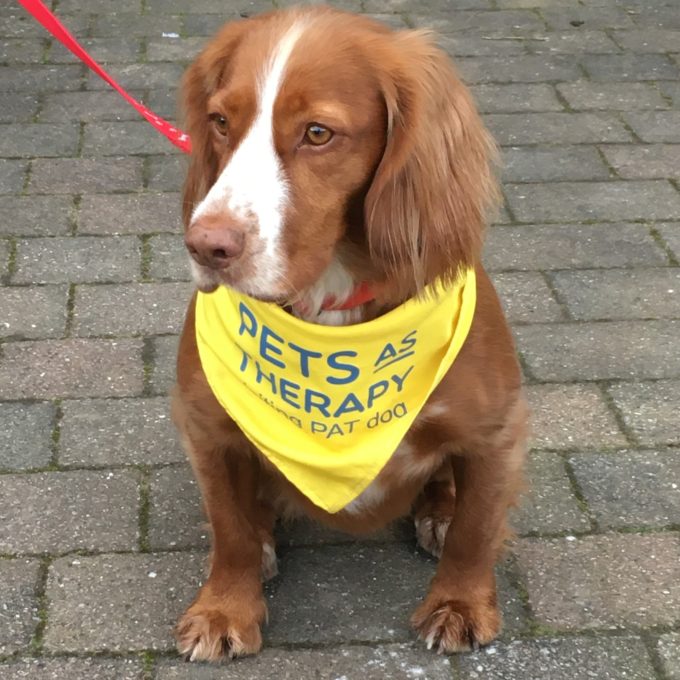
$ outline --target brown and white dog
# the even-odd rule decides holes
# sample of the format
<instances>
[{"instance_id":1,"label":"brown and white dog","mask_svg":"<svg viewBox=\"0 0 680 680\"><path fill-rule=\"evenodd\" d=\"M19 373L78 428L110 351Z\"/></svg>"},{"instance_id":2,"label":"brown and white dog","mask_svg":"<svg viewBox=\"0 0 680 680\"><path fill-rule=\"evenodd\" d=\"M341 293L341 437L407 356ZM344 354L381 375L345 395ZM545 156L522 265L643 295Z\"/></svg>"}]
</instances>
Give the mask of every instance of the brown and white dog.
<instances>
[{"instance_id":1,"label":"brown and white dog","mask_svg":"<svg viewBox=\"0 0 680 680\"><path fill-rule=\"evenodd\" d=\"M261 580L276 574L273 528L277 517L296 510L333 527L358 534L371 531L413 511L419 545L441 558L429 592L413 615L411 624L428 646L444 652L466 650L491 641L500 629L493 567L508 533L505 517L521 486L527 415L513 343L498 299L479 261L486 213L497 197L490 161L495 150L471 99L445 54L421 31L395 32L369 19L321 7L279 11L226 25L188 69L183 84L185 119L194 146L184 192L185 239L198 289L208 292L224 284L259 299L276 302L303 319L330 326L373 319L409 299L438 277L452 279L463 266L477 269L477 305L473 323L462 351L379 476L356 500L336 514L326 513L303 496L251 445L212 394L198 358L192 300L180 345L173 415L189 455L212 530L212 557L209 578L177 625L178 649L190 659L209 660L255 653L262 647L260 627L267 615Z\"/></svg>"}]
</instances>

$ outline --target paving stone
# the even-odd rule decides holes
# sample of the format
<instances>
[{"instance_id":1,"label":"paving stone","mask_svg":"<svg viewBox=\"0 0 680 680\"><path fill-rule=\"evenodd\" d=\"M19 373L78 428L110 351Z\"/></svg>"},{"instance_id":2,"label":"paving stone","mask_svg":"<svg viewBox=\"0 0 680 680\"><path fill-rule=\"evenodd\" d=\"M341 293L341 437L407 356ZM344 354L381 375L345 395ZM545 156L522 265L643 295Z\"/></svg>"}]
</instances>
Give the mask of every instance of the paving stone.
<instances>
[{"instance_id":1,"label":"paving stone","mask_svg":"<svg viewBox=\"0 0 680 680\"><path fill-rule=\"evenodd\" d=\"M224 15L233 9L241 11L262 12L273 9L272 3L268 0L238 0L227 5L221 0L174 0L170 8L164 0L149 0L147 7L149 12L161 14L170 11L171 8L173 12L193 12L209 14L217 14Z\"/></svg>"},{"instance_id":2,"label":"paving stone","mask_svg":"<svg viewBox=\"0 0 680 680\"><path fill-rule=\"evenodd\" d=\"M567 324L548 324L518 327L516 331L519 347L532 375L543 381L674 378L680 376L680 355L677 351L677 338L680 331L680 321L622 321Z\"/></svg>"},{"instance_id":3,"label":"paving stone","mask_svg":"<svg viewBox=\"0 0 680 680\"><path fill-rule=\"evenodd\" d=\"M160 336L152 339L153 361L150 373L149 385L153 394L168 394L174 385L176 378L176 370L177 352L179 336Z\"/></svg>"},{"instance_id":4,"label":"paving stone","mask_svg":"<svg viewBox=\"0 0 680 680\"><path fill-rule=\"evenodd\" d=\"M65 12L73 12L78 13L83 11L83 0L59 0L59 9L60 13ZM139 0L116 0L116 12L137 12L141 9ZM111 11L110 0L87 0L86 4L87 8L90 12L97 13Z\"/></svg>"},{"instance_id":5,"label":"paving stone","mask_svg":"<svg viewBox=\"0 0 680 680\"><path fill-rule=\"evenodd\" d=\"M671 100L675 108L680 108L680 82L665 81L658 84L660 90L664 96Z\"/></svg>"},{"instance_id":6,"label":"paving stone","mask_svg":"<svg viewBox=\"0 0 680 680\"><path fill-rule=\"evenodd\" d=\"M580 56L584 54L613 54L620 53L620 49L616 44L604 31L592 30L585 31L578 29L545 33L528 40L526 44L532 54L571 54Z\"/></svg>"},{"instance_id":7,"label":"paving stone","mask_svg":"<svg viewBox=\"0 0 680 680\"><path fill-rule=\"evenodd\" d=\"M181 16L166 14L151 14L141 15L137 12L102 12L96 16L92 32L92 37L108 37L114 35L123 35L128 37L161 37L163 33L179 33L181 29Z\"/></svg>"},{"instance_id":8,"label":"paving stone","mask_svg":"<svg viewBox=\"0 0 680 680\"><path fill-rule=\"evenodd\" d=\"M677 68L666 55L646 54L625 54L619 55L586 55L580 61L593 81L637 81L675 79L679 77L680 73Z\"/></svg>"},{"instance_id":9,"label":"paving stone","mask_svg":"<svg viewBox=\"0 0 680 680\"><path fill-rule=\"evenodd\" d=\"M625 446L627 441L620 431L613 415L607 406L600 389L595 386L574 384L564 385L531 385L526 389L531 409L531 421L532 431L531 442L534 447L558 450L569 450L587 448L612 448Z\"/></svg>"},{"instance_id":10,"label":"paving stone","mask_svg":"<svg viewBox=\"0 0 680 680\"><path fill-rule=\"evenodd\" d=\"M79 236L71 237L38 238L21 240L17 243L16 271L13 277L14 283L52 283L69 282L73 283L99 281L131 281L139 278L141 256L139 239L129 236L95 237Z\"/></svg>"},{"instance_id":11,"label":"paving stone","mask_svg":"<svg viewBox=\"0 0 680 680\"><path fill-rule=\"evenodd\" d=\"M191 280L189 265L189 258L181 235L164 235L153 236L149 241L149 245L151 252L151 262L149 268L149 276L154 280L174 280L187 281Z\"/></svg>"},{"instance_id":12,"label":"paving stone","mask_svg":"<svg viewBox=\"0 0 680 680\"><path fill-rule=\"evenodd\" d=\"M77 149L79 134L78 126L71 124L9 124L0 126L0 155L10 157L32 157L41 156L48 157L73 155Z\"/></svg>"},{"instance_id":13,"label":"paving stone","mask_svg":"<svg viewBox=\"0 0 680 680\"><path fill-rule=\"evenodd\" d=\"M61 407L63 413L59 444L59 464L65 466L150 465L169 463L186 460L176 431L170 420L170 405L167 399L159 397L152 398L72 400L64 400Z\"/></svg>"},{"instance_id":14,"label":"paving stone","mask_svg":"<svg viewBox=\"0 0 680 680\"><path fill-rule=\"evenodd\" d=\"M74 65L25 65L0 66L0 92L26 92L33 93L38 92L78 90L82 83L84 66Z\"/></svg>"},{"instance_id":15,"label":"paving stone","mask_svg":"<svg viewBox=\"0 0 680 680\"><path fill-rule=\"evenodd\" d=\"M39 118L40 122L62 122L66 120L71 120L88 122L102 120L106 121L137 120L140 115L116 92L80 92L60 92L46 95L44 103L40 111ZM140 97L139 91L129 93L136 98Z\"/></svg>"},{"instance_id":16,"label":"paving stone","mask_svg":"<svg viewBox=\"0 0 680 680\"><path fill-rule=\"evenodd\" d=\"M587 146L560 146L551 148L537 147L507 147L503 149L503 179L507 182L523 182L602 179L609 179L610 173L595 147Z\"/></svg>"},{"instance_id":17,"label":"paving stone","mask_svg":"<svg viewBox=\"0 0 680 680\"><path fill-rule=\"evenodd\" d=\"M465 678L472 680L509 680L516 677L525 680L587 680L594 678L601 680L653 680L656 676L643 643L639 638L627 637L575 637L559 639L517 640L505 645L496 644L473 654L460 656L460 666Z\"/></svg>"},{"instance_id":18,"label":"paving stone","mask_svg":"<svg viewBox=\"0 0 680 680\"><path fill-rule=\"evenodd\" d=\"M484 256L485 266L492 271L505 270L524 270L579 269L595 267L627 267L667 265L669 260L651 236L648 227L643 224L617 224L577 225L545 225L495 226L488 230Z\"/></svg>"},{"instance_id":19,"label":"paving stone","mask_svg":"<svg viewBox=\"0 0 680 680\"><path fill-rule=\"evenodd\" d=\"M648 29L644 30L634 29L635 30L616 31L612 33L614 40L626 50L643 53L663 53L675 51L680 43L680 31L676 30L660 29Z\"/></svg>"},{"instance_id":20,"label":"paving stone","mask_svg":"<svg viewBox=\"0 0 680 680\"><path fill-rule=\"evenodd\" d=\"M206 517L202 509L200 493L189 465L180 465L157 470L152 473L150 483L149 531L149 545L152 550L159 550L179 548L208 548L210 544L210 532Z\"/></svg>"},{"instance_id":21,"label":"paving stone","mask_svg":"<svg viewBox=\"0 0 680 680\"><path fill-rule=\"evenodd\" d=\"M663 224L656 225L657 232L662 238L665 243L674 254L676 260L680 260L680 223L669 223Z\"/></svg>"},{"instance_id":22,"label":"paving stone","mask_svg":"<svg viewBox=\"0 0 680 680\"><path fill-rule=\"evenodd\" d=\"M3 680L143 680L145 676L141 660L136 659L75 658L60 657L56 658L43 658L39 657L11 662L0 666Z\"/></svg>"},{"instance_id":23,"label":"paving stone","mask_svg":"<svg viewBox=\"0 0 680 680\"><path fill-rule=\"evenodd\" d=\"M170 121L174 121L180 108L180 98L178 89L172 87L166 86L161 88L148 90L144 101L149 108L159 115L163 116Z\"/></svg>"},{"instance_id":24,"label":"paving stone","mask_svg":"<svg viewBox=\"0 0 680 680\"><path fill-rule=\"evenodd\" d=\"M37 560L17 559L1 559L0 564L0 596L3 624L0 628L0 654L8 655L28 647L39 621L36 589L38 584L40 564ZM4 669L0 664L0 674L4 679Z\"/></svg>"},{"instance_id":25,"label":"paving stone","mask_svg":"<svg viewBox=\"0 0 680 680\"><path fill-rule=\"evenodd\" d=\"M415 644L379 645L373 648L347 645L327 650L284 650L266 649L256 657L240 660L238 664L224 666L218 670L214 667L180 664L176 661L162 662L156 676L157 680L268 680L304 680L313 678L317 680L408 680L425 677L429 680L447 680L452 677L452 662L446 657L438 656Z\"/></svg>"},{"instance_id":26,"label":"paving stone","mask_svg":"<svg viewBox=\"0 0 680 680\"><path fill-rule=\"evenodd\" d=\"M187 161L184 156L176 155L168 155L164 156L151 156L148 160L148 189L154 191L176 192L181 189L184 181L187 170Z\"/></svg>"},{"instance_id":27,"label":"paving stone","mask_svg":"<svg viewBox=\"0 0 680 680\"><path fill-rule=\"evenodd\" d=\"M574 110L619 110L624 111L640 109L668 109L668 104L654 85L647 83L635 83L578 81L573 83L558 84L556 88Z\"/></svg>"},{"instance_id":28,"label":"paving stone","mask_svg":"<svg viewBox=\"0 0 680 680\"><path fill-rule=\"evenodd\" d=\"M664 671L669 680L678 680L680 677L680 633L670 633L660 637L657 647L658 653L661 659Z\"/></svg>"},{"instance_id":29,"label":"paving stone","mask_svg":"<svg viewBox=\"0 0 680 680\"><path fill-rule=\"evenodd\" d=\"M458 59L456 63L464 78L466 83L527 83L547 81L570 81L580 79L582 73L574 59L565 55L547 57L543 55L508 55L503 57L474 57Z\"/></svg>"},{"instance_id":30,"label":"paving stone","mask_svg":"<svg viewBox=\"0 0 680 680\"><path fill-rule=\"evenodd\" d=\"M118 340L73 339L69 340L47 340L6 343L3 347L3 354L0 358L0 399L47 399L57 397L97 397L138 395L142 388L141 339Z\"/></svg>"},{"instance_id":31,"label":"paving stone","mask_svg":"<svg viewBox=\"0 0 680 680\"><path fill-rule=\"evenodd\" d=\"M17 37L32 37L45 38L45 29L31 17L21 9L17 8L7 16L0 16L0 36ZM83 11L81 5L80 12L73 14L65 15L60 12L60 19L67 27L69 31L76 36L81 37L87 32L90 17Z\"/></svg>"},{"instance_id":32,"label":"paving stone","mask_svg":"<svg viewBox=\"0 0 680 680\"><path fill-rule=\"evenodd\" d=\"M109 69L111 75L126 89L158 88L165 87L176 87L180 82L184 69L183 65L171 63L136 63L132 64L117 64ZM110 86L93 72L89 72L86 77L86 90L107 90Z\"/></svg>"},{"instance_id":33,"label":"paving stone","mask_svg":"<svg viewBox=\"0 0 680 680\"><path fill-rule=\"evenodd\" d=\"M646 181L627 181L537 184L506 184L505 191L511 208L518 220L522 222L603 220L608 221L639 220L669 220L680 218L680 194L667 182L659 180Z\"/></svg>"},{"instance_id":34,"label":"paving stone","mask_svg":"<svg viewBox=\"0 0 680 680\"><path fill-rule=\"evenodd\" d=\"M556 540L523 539L517 543L517 552L520 565L526 573L529 601L536 618L541 623L557 629L571 630L606 627L672 625L680 619L680 541L676 532L655 535L615 534Z\"/></svg>"},{"instance_id":35,"label":"paving stone","mask_svg":"<svg viewBox=\"0 0 680 680\"><path fill-rule=\"evenodd\" d=\"M511 524L519 535L566 532L580 532L590 530L591 526L589 519L581 510L575 497L562 459L558 454L534 451L530 454L527 465L528 492L523 495L519 507L513 514Z\"/></svg>"},{"instance_id":36,"label":"paving stone","mask_svg":"<svg viewBox=\"0 0 680 680\"><path fill-rule=\"evenodd\" d=\"M625 114L625 119L639 137L645 142L680 142L680 110L672 111L638 112Z\"/></svg>"},{"instance_id":37,"label":"paving stone","mask_svg":"<svg viewBox=\"0 0 680 680\"><path fill-rule=\"evenodd\" d=\"M49 465L52 455L52 438L56 414L54 405L47 403L13 403L0 403L0 468L17 470L41 467Z\"/></svg>"},{"instance_id":38,"label":"paving stone","mask_svg":"<svg viewBox=\"0 0 680 680\"><path fill-rule=\"evenodd\" d=\"M9 270L10 248L10 242L4 239L0 241L0 276L5 276ZM3 321L0 321L0 328L2 328ZM2 331L0 330L0 334Z\"/></svg>"},{"instance_id":39,"label":"paving stone","mask_svg":"<svg viewBox=\"0 0 680 680\"><path fill-rule=\"evenodd\" d=\"M0 551L6 553L64 552L74 550L133 550L137 547L138 533L137 509L139 504L138 478L136 472L122 471L108 472L72 471L0 476L0 486L4 500L1 512L3 516L0 525Z\"/></svg>"},{"instance_id":40,"label":"paving stone","mask_svg":"<svg viewBox=\"0 0 680 680\"><path fill-rule=\"evenodd\" d=\"M73 199L69 196L8 196L0 198L0 234L9 234L19 236L50 236L63 235L69 233L74 217Z\"/></svg>"},{"instance_id":41,"label":"paving stone","mask_svg":"<svg viewBox=\"0 0 680 680\"><path fill-rule=\"evenodd\" d=\"M5 93L3 96L3 105L0 111L0 123L27 123L32 122L39 107L39 101L36 93Z\"/></svg>"},{"instance_id":42,"label":"paving stone","mask_svg":"<svg viewBox=\"0 0 680 680\"><path fill-rule=\"evenodd\" d=\"M136 191L142 187L142 158L107 158L103 159L87 158L65 158L63 159L38 159L32 163L32 173L28 191L32 193L108 193L123 191Z\"/></svg>"},{"instance_id":43,"label":"paving stone","mask_svg":"<svg viewBox=\"0 0 680 680\"><path fill-rule=\"evenodd\" d=\"M563 107L557 98L553 86L545 84L513 84L509 85L497 84L479 84L471 88L479 109L484 113L507 112L523 112L562 111Z\"/></svg>"},{"instance_id":44,"label":"paving stone","mask_svg":"<svg viewBox=\"0 0 680 680\"><path fill-rule=\"evenodd\" d=\"M498 143L505 146L527 144L570 144L630 141L631 136L619 120L610 114L598 113L504 113L490 114L485 117L485 121L490 128Z\"/></svg>"},{"instance_id":45,"label":"paving stone","mask_svg":"<svg viewBox=\"0 0 680 680\"><path fill-rule=\"evenodd\" d=\"M178 193L133 193L131 194L95 194L83 196L80 206L80 214L78 222L78 234L142 234L160 232L182 232L180 212L181 200Z\"/></svg>"},{"instance_id":46,"label":"paving stone","mask_svg":"<svg viewBox=\"0 0 680 680\"><path fill-rule=\"evenodd\" d=\"M180 332L183 325L186 308L194 289L193 284L183 283L152 283L79 286L75 292L74 331L77 336L122 336L176 333Z\"/></svg>"},{"instance_id":47,"label":"paving stone","mask_svg":"<svg viewBox=\"0 0 680 680\"><path fill-rule=\"evenodd\" d=\"M178 618L194 596L205 567L205 556L192 553L171 553L159 555L119 555L111 554L92 557L68 557L55 560L49 571L47 597L50 606L44 640L45 648L50 652L89 652L137 650L168 650L175 647L171 632Z\"/></svg>"},{"instance_id":48,"label":"paving stone","mask_svg":"<svg viewBox=\"0 0 680 680\"><path fill-rule=\"evenodd\" d=\"M141 41L127 37L110 37L88 38L81 41L82 46L99 64L134 62L140 59L141 51ZM78 63L79 59L57 41L53 40L47 56L48 63Z\"/></svg>"},{"instance_id":49,"label":"paving stone","mask_svg":"<svg viewBox=\"0 0 680 680\"><path fill-rule=\"evenodd\" d=\"M224 15L217 15L205 13L188 13L184 15L182 35L189 37L211 37L215 35L224 23L241 18L238 12L232 7L225 8ZM244 13L250 15L249 11L245 9ZM253 15L258 12L252 12Z\"/></svg>"},{"instance_id":50,"label":"paving stone","mask_svg":"<svg viewBox=\"0 0 680 680\"><path fill-rule=\"evenodd\" d=\"M569 459L577 480L591 511L599 526L608 529L651 527L664 527L680 524L680 458L678 450L664 451L639 451L600 455L594 454L572 455Z\"/></svg>"},{"instance_id":51,"label":"paving stone","mask_svg":"<svg viewBox=\"0 0 680 680\"><path fill-rule=\"evenodd\" d=\"M575 8L567 7L563 8L552 7L541 10L541 14L547 22L550 28L557 30L568 30L574 27L574 22L578 22L578 26L586 30L601 29L614 29L635 28L635 24L631 18L623 9L616 7L591 7L587 6Z\"/></svg>"},{"instance_id":52,"label":"paving stone","mask_svg":"<svg viewBox=\"0 0 680 680\"><path fill-rule=\"evenodd\" d=\"M444 13L430 11L426 14L409 13L409 17L414 27L424 27L431 28L439 33L459 32L487 34L497 32L504 36L511 35L521 35L545 30L545 24L538 14L530 10L522 9L494 11L462 11L450 9Z\"/></svg>"},{"instance_id":53,"label":"paving stone","mask_svg":"<svg viewBox=\"0 0 680 680\"><path fill-rule=\"evenodd\" d=\"M159 134L145 121L131 121L129 122L94 122L86 124L83 145L83 153L87 155L113 156L122 155L164 153L179 153L179 149L173 146L164 136Z\"/></svg>"},{"instance_id":54,"label":"paving stone","mask_svg":"<svg viewBox=\"0 0 680 680\"><path fill-rule=\"evenodd\" d=\"M611 385L608 389L627 426L642 445L665 445L680 444L680 431L677 426L677 414L680 408L680 381L656 381L654 382L620 383Z\"/></svg>"},{"instance_id":55,"label":"paving stone","mask_svg":"<svg viewBox=\"0 0 680 680\"><path fill-rule=\"evenodd\" d=\"M28 167L28 163L23 160L16 160L0 159L0 194L19 193L23 188Z\"/></svg>"},{"instance_id":56,"label":"paving stone","mask_svg":"<svg viewBox=\"0 0 680 680\"><path fill-rule=\"evenodd\" d=\"M461 9L492 9L492 4L491 0L452 0L434 0L428 3L428 7L435 11L445 11L452 8ZM412 10L413 6L410 0L364 0L363 3L365 11L370 12L407 12Z\"/></svg>"},{"instance_id":57,"label":"paving stone","mask_svg":"<svg viewBox=\"0 0 680 680\"><path fill-rule=\"evenodd\" d=\"M493 281L502 303L508 319L511 324L553 321L564 319L563 313L543 278L540 274L528 272L523 273L513 273L497 274L493 276Z\"/></svg>"},{"instance_id":58,"label":"paving stone","mask_svg":"<svg viewBox=\"0 0 680 680\"><path fill-rule=\"evenodd\" d=\"M564 301L574 318L582 320L611 319L680 318L680 268L656 268L654 269L618 270L593 270L556 272L550 276L560 297Z\"/></svg>"},{"instance_id":59,"label":"paving stone","mask_svg":"<svg viewBox=\"0 0 680 680\"><path fill-rule=\"evenodd\" d=\"M672 3L659 6L649 3L638 5L638 12L634 15L635 19L635 24L640 27L651 28L680 29L680 18L677 13L677 7Z\"/></svg>"},{"instance_id":60,"label":"paving stone","mask_svg":"<svg viewBox=\"0 0 680 680\"><path fill-rule=\"evenodd\" d=\"M15 63L41 63L45 49L45 45L41 40L33 39L22 39L4 38L0 40L0 61L6 64Z\"/></svg>"},{"instance_id":61,"label":"paving stone","mask_svg":"<svg viewBox=\"0 0 680 680\"><path fill-rule=\"evenodd\" d=\"M205 45L207 41L205 37L178 38L165 38L147 41L146 57L148 61L171 61L186 62L195 58L199 52Z\"/></svg>"},{"instance_id":62,"label":"paving stone","mask_svg":"<svg viewBox=\"0 0 680 680\"><path fill-rule=\"evenodd\" d=\"M64 286L45 286L43 287L6 287L2 289L3 309L0 319L0 337L17 339L63 337L66 327L68 288Z\"/></svg>"},{"instance_id":63,"label":"paving stone","mask_svg":"<svg viewBox=\"0 0 680 680\"><path fill-rule=\"evenodd\" d=\"M680 144L673 145L654 144L650 145L607 145L602 147L602 151L610 164L621 177L628 179L663 178L669 178L680 179Z\"/></svg>"},{"instance_id":64,"label":"paving stone","mask_svg":"<svg viewBox=\"0 0 680 680\"><path fill-rule=\"evenodd\" d=\"M411 613L425 595L429 580L434 572L434 562L406 544L394 543L389 545L363 544L294 549L279 556L279 579L270 583L268 590L269 625L263 631L266 645L277 646L304 641L309 644L336 643L348 640L369 642L374 641L403 641L411 638L408 620ZM501 608L505 615L505 629L516 632L525 625L516 594L512 592L506 578L502 577L499 584Z\"/></svg>"},{"instance_id":65,"label":"paving stone","mask_svg":"<svg viewBox=\"0 0 680 680\"><path fill-rule=\"evenodd\" d=\"M437 44L449 54L457 62L458 57L479 56L489 56L526 54L524 42L520 40L497 38L491 39L487 36L476 34L470 34L458 32L447 34L437 34ZM387 23L381 18L385 16L394 17L393 28L405 28L394 24L403 21L400 15L376 15L382 22Z\"/></svg>"}]
</instances>

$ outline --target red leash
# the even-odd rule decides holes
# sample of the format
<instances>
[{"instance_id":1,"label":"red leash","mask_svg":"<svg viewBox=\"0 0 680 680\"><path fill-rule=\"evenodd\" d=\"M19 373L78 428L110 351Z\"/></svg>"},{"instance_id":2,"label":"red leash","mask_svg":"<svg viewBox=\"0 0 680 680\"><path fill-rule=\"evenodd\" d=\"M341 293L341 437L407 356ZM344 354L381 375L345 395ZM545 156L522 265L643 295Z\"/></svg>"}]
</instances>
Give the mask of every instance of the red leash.
<instances>
[{"instance_id":1,"label":"red leash","mask_svg":"<svg viewBox=\"0 0 680 680\"><path fill-rule=\"evenodd\" d=\"M41 0L18 0L19 4L30 14L49 32L84 63L110 85L148 121L151 125L185 153L191 153L191 142L188 135L157 115L130 95L91 57L57 18L44 4Z\"/></svg>"}]
</instances>

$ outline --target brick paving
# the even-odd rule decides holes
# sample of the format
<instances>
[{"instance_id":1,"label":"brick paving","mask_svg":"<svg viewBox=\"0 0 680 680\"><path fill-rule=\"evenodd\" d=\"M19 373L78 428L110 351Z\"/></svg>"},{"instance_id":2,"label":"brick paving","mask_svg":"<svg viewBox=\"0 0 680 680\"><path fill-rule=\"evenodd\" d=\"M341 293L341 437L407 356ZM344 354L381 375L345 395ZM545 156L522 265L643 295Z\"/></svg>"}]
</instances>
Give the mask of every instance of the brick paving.
<instances>
[{"instance_id":1,"label":"brick paving","mask_svg":"<svg viewBox=\"0 0 680 680\"><path fill-rule=\"evenodd\" d=\"M458 64L503 151L505 205L490 232L485 257L515 330L534 414L531 489L514 518L518 536L498 573L506 627L499 641L476 654L447 658L432 656L415 643L406 623L435 566L417 550L407 521L362 542L303 523L280 531L280 576L268 586L270 618L263 655L218 669L183 664L174 654L170 627L192 596L205 567L207 536L197 489L169 421L167 393L172 386L177 335L190 286L180 235L178 194L186 160L10 2L0 6L0 653L0 678L139 680L266 678L417 678L670 680L680 678L680 156L680 10L676 0L346 0L337 5L371 14L396 27L433 26ZM163 115L172 116L181 70L223 20L273 7L269 0L52 0L68 26L125 86Z\"/></svg>"}]
</instances>

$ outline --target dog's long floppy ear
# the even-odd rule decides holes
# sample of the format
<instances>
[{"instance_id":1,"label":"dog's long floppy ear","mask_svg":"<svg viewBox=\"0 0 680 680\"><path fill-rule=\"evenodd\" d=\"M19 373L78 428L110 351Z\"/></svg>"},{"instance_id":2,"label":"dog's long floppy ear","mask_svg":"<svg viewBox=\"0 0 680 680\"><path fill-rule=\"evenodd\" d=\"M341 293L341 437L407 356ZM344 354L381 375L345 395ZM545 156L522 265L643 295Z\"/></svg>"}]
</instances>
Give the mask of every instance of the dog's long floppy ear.
<instances>
[{"instance_id":1,"label":"dog's long floppy ear","mask_svg":"<svg viewBox=\"0 0 680 680\"><path fill-rule=\"evenodd\" d=\"M365 219L368 241L373 257L383 262L387 272L412 272L416 291L437 277L453 278L462 266L473 265L479 258L487 212L496 203L498 191L492 168L495 152L493 141L481 122L470 94L457 76L447 56L435 46L429 34L422 31L407 31L394 35L394 51L382 65L382 88L387 111L388 131L386 147L365 201Z\"/></svg>"},{"instance_id":2,"label":"dog's long floppy ear","mask_svg":"<svg viewBox=\"0 0 680 680\"><path fill-rule=\"evenodd\" d=\"M192 148L188 170L183 189L183 222L187 227L194 208L205 196L217 178L218 168L218 160L213 148L211 130L208 119L208 99L217 90L227 68L231 56L254 19L228 23L205 48L185 72L181 88L181 103L184 125L191 138Z\"/></svg>"}]
</instances>

